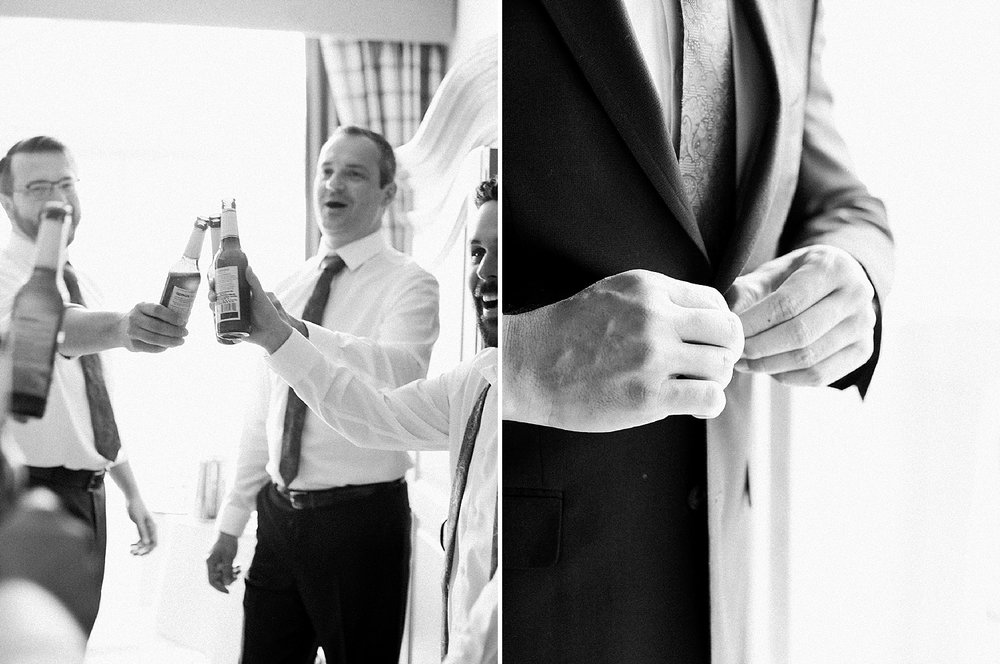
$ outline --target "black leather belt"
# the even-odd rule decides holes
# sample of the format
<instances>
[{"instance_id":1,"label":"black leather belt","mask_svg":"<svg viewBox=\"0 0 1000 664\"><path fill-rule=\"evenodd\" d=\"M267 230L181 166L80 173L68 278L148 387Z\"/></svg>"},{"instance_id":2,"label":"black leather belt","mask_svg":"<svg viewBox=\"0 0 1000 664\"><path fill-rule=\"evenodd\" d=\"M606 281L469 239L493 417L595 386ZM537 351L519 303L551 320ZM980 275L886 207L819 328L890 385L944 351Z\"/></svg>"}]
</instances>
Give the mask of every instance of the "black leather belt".
<instances>
[{"instance_id":1,"label":"black leather belt","mask_svg":"<svg viewBox=\"0 0 1000 664\"><path fill-rule=\"evenodd\" d=\"M96 491L103 485L105 470L92 471L88 470L73 470L62 467L40 467L28 466L28 475L33 479L59 485L77 488L91 492Z\"/></svg>"},{"instance_id":2,"label":"black leather belt","mask_svg":"<svg viewBox=\"0 0 1000 664\"><path fill-rule=\"evenodd\" d=\"M404 477L393 481L359 485L350 485L328 489L307 491L291 490L276 484L271 485L273 497L283 504L298 510L322 507L338 503L369 497L388 489L405 485Z\"/></svg>"}]
</instances>

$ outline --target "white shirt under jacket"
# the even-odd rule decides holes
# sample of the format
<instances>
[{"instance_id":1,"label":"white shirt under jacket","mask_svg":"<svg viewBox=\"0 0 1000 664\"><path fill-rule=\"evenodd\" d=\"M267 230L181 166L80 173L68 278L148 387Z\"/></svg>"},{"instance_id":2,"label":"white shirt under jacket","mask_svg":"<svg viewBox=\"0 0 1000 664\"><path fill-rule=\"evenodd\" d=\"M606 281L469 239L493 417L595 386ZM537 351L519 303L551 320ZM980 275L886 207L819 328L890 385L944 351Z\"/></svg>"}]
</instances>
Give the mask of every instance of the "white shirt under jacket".
<instances>
[{"instance_id":1,"label":"white shirt under jacket","mask_svg":"<svg viewBox=\"0 0 1000 664\"><path fill-rule=\"evenodd\" d=\"M353 348L363 352L344 351L349 365L379 387L395 387L425 376L431 352L439 331L438 313L439 297L437 280L409 257L388 246L380 230L343 247L333 248L322 243L317 254L274 290L286 311L300 318L318 278L324 256L335 252L344 260L347 267L333 278L322 327L307 323L311 337L322 352ZM239 537L255 507L255 496L267 482L283 485L278 469L288 386L261 361L257 378L259 386L249 408L240 443L234 485L222 508L217 522L218 530ZM407 452L358 448L310 412L305 413L299 471L290 488L301 490L318 490L341 486L383 482L401 478L413 464Z\"/></svg>"},{"instance_id":2,"label":"white shirt under jacket","mask_svg":"<svg viewBox=\"0 0 1000 664\"><path fill-rule=\"evenodd\" d=\"M457 542L449 605L449 662L468 664L497 661L497 639L498 575L491 576L493 532L497 503L498 401L496 348L488 348L440 376L416 381L396 389L377 389L347 367L355 365L367 349L346 344L332 352L317 349L324 342L322 333L307 339L295 332L266 361L269 367L295 389L297 395L326 422L357 444L387 450L449 450L453 473L469 417L482 389L491 384L485 405L470 467L456 531Z\"/></svg>"},{"instance_id":3,"label":"white shirt under jacket","mask_svg":"<svg viewBox=\"0 0 1000 664\"><path fill-rule=\"evenodd\" d=\"M21 423L8 418L4 428L3 439L4 450L15 460L26 465L45 467L61 466L75 470L99 470L107 468L112 464L96 451L93 431L81 364L77 357L67 358L57 353L54 360L53 376L44 416ZM21 287L33 274L36 252L36 244L17 230L12 228L7 246L0 253L0 332L6 338L9 332L14 300ZM76 269L82 293L87 306L96 308L100 302L100 297L93 285ZM113 401L109 364L106 354L101 354L106 382ZM65 302L69 303L69 295L59 273L58 286ZM123 447L118 456L118 463L126 459Z\"/></svg>"}]
</instances>

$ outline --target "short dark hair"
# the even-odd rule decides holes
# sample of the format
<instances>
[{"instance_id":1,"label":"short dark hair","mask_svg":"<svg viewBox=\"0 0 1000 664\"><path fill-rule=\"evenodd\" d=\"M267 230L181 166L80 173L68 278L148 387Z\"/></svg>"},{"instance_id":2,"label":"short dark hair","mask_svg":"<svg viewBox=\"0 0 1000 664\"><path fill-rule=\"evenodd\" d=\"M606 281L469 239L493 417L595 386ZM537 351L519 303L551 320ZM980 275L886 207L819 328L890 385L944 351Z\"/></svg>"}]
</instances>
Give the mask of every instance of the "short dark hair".
<instances>
[{"instance_id":1,"label":"short dark hair","mask_svg":"<svg viewBox=\"0 0 1000 664\"><path fill-rule=\"evenodd\" d=\"M475 201L476 208L479 208L487 202L498 200L498 182L496 177L493 177L488 180L481 182L476 190Z\"/></svg>"},{"instance_id":2,"label":"short dark hair","mask_svg":"<svg viewBox=\"0 0 1000 664\"><path fill-rule=\"evenodd\" d=\"M51 152L68 154L68 149L60 140L47 136L37 136L25 139L14 144L0 161L0 193L9 196L13 194L13 181L11 169L12 156L19 153L32 153Z\"/></svg>"},{"instance_id":3,"label":"short dark hair","mask_svg":"<svg viewBox=\"0 0 1000 664\"><path fill-rule=\"evenodd\" d=\"M393 148L389 142L380 134L369 129L353 125L344 125L338 127L333 134L342 133L350 135L367 137L375 143L380 153L379 164L380 188L394 181L396 170L396 161Z\"/></svg>"}]
</instances>

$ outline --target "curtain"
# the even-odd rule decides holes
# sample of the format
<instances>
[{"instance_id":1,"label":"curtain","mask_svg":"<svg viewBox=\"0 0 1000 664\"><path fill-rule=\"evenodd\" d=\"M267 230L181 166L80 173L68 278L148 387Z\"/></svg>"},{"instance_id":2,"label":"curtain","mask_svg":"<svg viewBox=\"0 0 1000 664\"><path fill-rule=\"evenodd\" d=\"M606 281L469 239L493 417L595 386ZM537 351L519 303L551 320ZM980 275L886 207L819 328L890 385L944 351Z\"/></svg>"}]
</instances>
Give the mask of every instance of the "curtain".
<instances>
[{"instance_id":1,"label":"curtain","mask_svg":"<svg viewBox=\"0 0 1000 664\"><path fill-rule=\"evenodd\" d=\"M324 36L307 40L307 177L306 186L309 215L306 242L306 256L311 255L317 246L318 237L312 204L312 185L317 157L322 144L337 126L351 124L369 128L382 134L396 148L413 137L444 73L447 50L445 45L373 41L353 41ZM404 179L397 178L398 190L395 200L386 212L383 225L392 245L401 251L409 253L412 247L412 228L406 215L412 207L412 193Z\"/></svg>"}]
</instances>

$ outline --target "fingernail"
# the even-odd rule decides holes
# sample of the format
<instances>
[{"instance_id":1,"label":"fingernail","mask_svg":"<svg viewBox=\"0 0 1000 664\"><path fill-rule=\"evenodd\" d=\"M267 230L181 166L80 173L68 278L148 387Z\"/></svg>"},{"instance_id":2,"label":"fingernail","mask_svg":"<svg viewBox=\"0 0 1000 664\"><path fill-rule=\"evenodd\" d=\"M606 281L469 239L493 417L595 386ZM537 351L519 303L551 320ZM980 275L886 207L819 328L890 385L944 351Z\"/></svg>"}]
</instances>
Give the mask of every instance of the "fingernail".
<instances>
[{"instance_id":1,"label":"fingernail","mask_svg":"<svg viewBox=\"0 0 1000 664\"><path fill-rule=\"evenodd\" d=\"M749 366L748 361L744 359L741 359L736 362L734 366L735 370L745 372L749 370Z\"/></svg>"}]
</instances>

